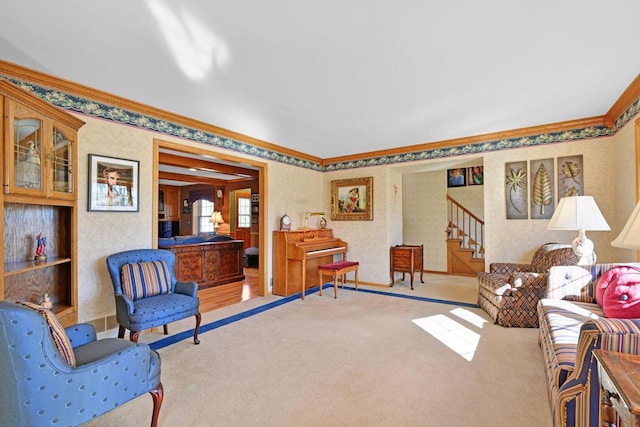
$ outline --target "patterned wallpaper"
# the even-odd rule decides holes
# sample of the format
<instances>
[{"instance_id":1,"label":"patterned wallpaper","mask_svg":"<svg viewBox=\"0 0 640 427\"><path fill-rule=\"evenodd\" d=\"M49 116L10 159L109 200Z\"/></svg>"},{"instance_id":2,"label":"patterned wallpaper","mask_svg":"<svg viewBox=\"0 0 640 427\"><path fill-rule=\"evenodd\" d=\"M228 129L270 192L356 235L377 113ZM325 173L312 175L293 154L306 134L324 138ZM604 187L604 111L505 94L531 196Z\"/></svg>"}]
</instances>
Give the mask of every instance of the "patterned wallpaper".
<instances>
[{"instance_id":1,"label":"patterned wallpaper","mask_svg":"<svg viewBox=\"0 0 640 427\"><path fill-rule=\"evenodd\" d=\"M460 161L481 160L485 171L483 207L487 228L493 231L487 235L487 264L492 261L528 261L536 247L548 241L572 241L575 232L546 232L546 220L505 220L504 162L584 154L585 192L595 197L612 228L619 230L633 206L635 188L620 180L634 174L634 135L631 121L639 112L638 100L617 120L615 130L597 127L439 149L332 164L323 168L317 164L233 140L47 89L21 82L15 82L53 104L84 116L87 125L79 130L79 177L87 177L87 164L83 161L90 152L141 161L141 193L152 186L152 140L161 134L163 139L193 146L210 145L212 149L224 149L239 157L256 157L268 164L268 207L267 213L268 253L266 264L271 278L271 231L277 229L280 216L286 211L292 217L294 229L303 225L305 211L326 211L329 220L331 179L374 176L374 221L328 221L335 235L349 242L349 257L361 261L360 279L364 281L383 284L389 281L388 262L389 246L403 242L412 243L423 240L426 245L437 245L443 232L438 216L442 209L439 204L444 202L437 188L419 183L420 178L402 172L403 167L426 163L438 158L459 156ZM86 206L87 183L79 179L79 251L82 255L79 265L80 321L113 313L113 299L104 261L107 254L133 247L147 247L152 244L151 192L141 196L140 212L135 214L88 212L81 207ZM615 236L613 232L591 232L601 261L616 259L620 252L612 249L609 243ZM425 256L426 269L444 270L441 255L444 251ZM410 193L419 191L422 198L410 198ZM615 164L626 169L620 170L610 168ZM402 208L399 198L409 204ZM427 224L419 225L418 220L426 220ZM551 152L547 144L555 144Z\"/></svg>"}]
</instances>

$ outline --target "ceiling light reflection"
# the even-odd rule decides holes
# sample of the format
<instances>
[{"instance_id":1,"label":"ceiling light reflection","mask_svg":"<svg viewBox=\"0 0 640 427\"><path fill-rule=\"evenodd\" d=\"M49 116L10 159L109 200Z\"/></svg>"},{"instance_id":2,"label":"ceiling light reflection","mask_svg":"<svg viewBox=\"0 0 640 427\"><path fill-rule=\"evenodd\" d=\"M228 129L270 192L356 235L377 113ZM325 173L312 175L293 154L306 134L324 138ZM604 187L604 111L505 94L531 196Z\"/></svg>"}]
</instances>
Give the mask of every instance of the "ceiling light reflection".
<instances>
[{"instance_id":1,"label":"ceiling light reflection","mask_svg":"<svg viewBox=\"0 0 640 427\"><path fill-rule=\"evenodd\" d=\"M188 77L194 80L202 80L214 66L221 68L228 63L229 53L226 44L216 36L197 18L183 7L177 12L172 10L164 0L147 0L148 5L175 59L177 64ZM181 7L173 2L171 6L175 8Z\"/></svg>"}]
</instances>

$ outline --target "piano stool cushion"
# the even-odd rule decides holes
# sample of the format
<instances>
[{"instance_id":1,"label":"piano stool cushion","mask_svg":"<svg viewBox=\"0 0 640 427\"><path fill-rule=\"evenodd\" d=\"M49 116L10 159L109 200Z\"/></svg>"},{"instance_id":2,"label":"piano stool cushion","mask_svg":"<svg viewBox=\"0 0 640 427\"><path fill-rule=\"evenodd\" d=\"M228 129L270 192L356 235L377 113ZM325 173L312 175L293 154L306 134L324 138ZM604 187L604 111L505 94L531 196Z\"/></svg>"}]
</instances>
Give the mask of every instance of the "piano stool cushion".
<instances>
[{"instance_id":1,"label":"piano stool cushion","mask_svg":"<svg viewBox=\"0 0 640 427\"><path fill-rule=\"evenodd\" d=\"M337 261L339 262L335 262L327 264L320 265L319 264L318 269L325 270L340 270L348 267L357 266L359 265L359 262L355 261Z\"/></svg>"}]
</instances>

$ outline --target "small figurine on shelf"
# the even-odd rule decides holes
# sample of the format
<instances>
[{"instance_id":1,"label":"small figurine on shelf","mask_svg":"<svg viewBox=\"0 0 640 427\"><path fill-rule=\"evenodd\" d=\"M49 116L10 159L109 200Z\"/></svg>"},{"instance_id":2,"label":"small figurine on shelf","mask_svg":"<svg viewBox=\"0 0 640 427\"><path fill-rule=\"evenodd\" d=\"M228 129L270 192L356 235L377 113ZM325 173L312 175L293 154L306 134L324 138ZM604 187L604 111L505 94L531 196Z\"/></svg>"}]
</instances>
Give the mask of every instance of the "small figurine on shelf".
<instances>
[{"instance_id":1,"label":"small figurine on shelf","mask_svg":"<svg viewBox=\"0 0 640 427\"><path fill-rule=\"evenodd\" d=\"M48 293L45 293L43 299L43 300L40 305L41 305L41 307L46 309L50 309L54 306L53 305Z\"/></svg>"},{"instance_id":2,"label":"small figurine on shelf","mask_svg":"<svg viewBox=\"0 0 640 427\"><path fill-rule=\"evenodd\" d=\"M37 240L36 255L34 259L37 262L45 262L47 261L47 257L45 253L46 249L46 238L43 232L40 232L38 235Z\"/></svg>"}]
</instances>

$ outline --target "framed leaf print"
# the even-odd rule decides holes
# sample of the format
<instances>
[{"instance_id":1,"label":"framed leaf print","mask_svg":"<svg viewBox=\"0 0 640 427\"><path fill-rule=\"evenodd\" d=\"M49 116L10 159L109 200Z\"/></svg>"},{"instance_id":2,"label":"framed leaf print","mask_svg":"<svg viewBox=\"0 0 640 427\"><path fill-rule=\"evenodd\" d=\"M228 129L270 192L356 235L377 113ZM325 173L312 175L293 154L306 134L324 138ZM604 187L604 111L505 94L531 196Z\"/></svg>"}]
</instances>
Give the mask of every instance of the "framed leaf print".
<instances>
[{"instance_id":1,"label":"framed leaf print","mask_svg":"<svg viewBox=\"0 0 640 427\"><path fill-rule=\"evenodd\" d=\"M580 196L584 195L584 186L583 155L577 155L575 156L560 157L557 159L558 177L558 199L569 196Z\"/></svg>"},{"instance_id":2,"label":"framed leaf print","mask_svg":"<svg viewBox=\"0 0 640 427\"><path fill-rule=\"evenodd\" d=\"M506 215L506 219L528 219L528 172L526 160L518 162L513 162L505 164L505 185Z\"/></svg>"},{"instance_id":3,"label":"framed leaf print","mask_svg":"<svg viewBox=\"0 0 640 427\"><path fill-rule=\"evenodd\" d=\"M539 160L532 160L530 163L531 185L531 219L550 219L555 209L554 198L554 158Z\"/></svg>"}]
</instances>

